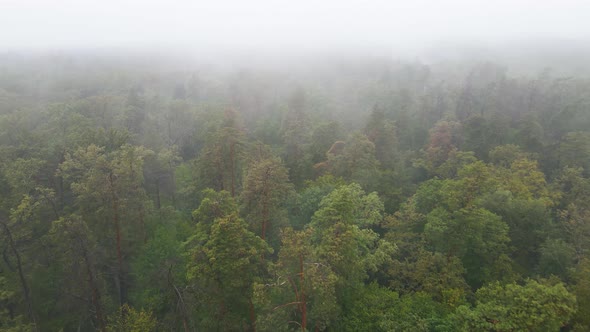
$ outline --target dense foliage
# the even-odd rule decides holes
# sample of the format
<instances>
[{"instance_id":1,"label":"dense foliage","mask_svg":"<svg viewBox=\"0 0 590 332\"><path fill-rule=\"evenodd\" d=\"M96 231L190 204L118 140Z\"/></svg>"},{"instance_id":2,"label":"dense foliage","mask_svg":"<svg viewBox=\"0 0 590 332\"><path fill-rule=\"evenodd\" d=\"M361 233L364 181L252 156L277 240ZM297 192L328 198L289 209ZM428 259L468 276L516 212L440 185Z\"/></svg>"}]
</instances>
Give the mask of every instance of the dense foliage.
<instances>
[{"instance_id":1,"label":"dense foliage","mask_svg":"<svg viewBox=\"0 0 590 332\"><path fill-rule=\"evenodd\" d=\"M185 68L158 60L150 63L69 56L21 58L6 56L0 60L0 331L558 331L590 331L590 78L557 76L548 71L520 76L494 63L442 64L397 63L379 59L309 64L309 69L259 68L229 70L187 64Z\"/></svg>"}]
</instances>

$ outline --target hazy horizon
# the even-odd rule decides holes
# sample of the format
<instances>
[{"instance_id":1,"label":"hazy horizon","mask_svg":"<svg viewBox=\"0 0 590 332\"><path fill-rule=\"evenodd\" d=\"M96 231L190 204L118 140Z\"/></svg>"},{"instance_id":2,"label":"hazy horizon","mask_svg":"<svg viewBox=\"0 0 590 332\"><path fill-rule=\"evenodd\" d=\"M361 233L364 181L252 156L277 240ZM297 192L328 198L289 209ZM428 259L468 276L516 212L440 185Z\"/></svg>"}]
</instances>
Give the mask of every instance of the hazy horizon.
<instances>
[{"instance_id":1,"label":"hazy horizon","mask_svg":"<svg viewBox=\"0 0 590 332\"><path fill-rule=\"evenodd\" d=\"M174 50L209 52L256 52L262 54L307 54L331 52L364 52L384 54L391 53L410 55L442 45L476 45L480 47L517 44L523 42L567 41L571 43L579 43L590 40L590 22L584 15L590 11L590 2L573 0L559 1L473 1L459 0L435 2L431 1L297 1L263 1L245 2L228 0L211 2L197 1L146 1L132 0L80 1L2 0L3 4L0 13L0 51L110 50L117 49L129 50L152 49L161 51Z\"/></svg>"}]
</instances>

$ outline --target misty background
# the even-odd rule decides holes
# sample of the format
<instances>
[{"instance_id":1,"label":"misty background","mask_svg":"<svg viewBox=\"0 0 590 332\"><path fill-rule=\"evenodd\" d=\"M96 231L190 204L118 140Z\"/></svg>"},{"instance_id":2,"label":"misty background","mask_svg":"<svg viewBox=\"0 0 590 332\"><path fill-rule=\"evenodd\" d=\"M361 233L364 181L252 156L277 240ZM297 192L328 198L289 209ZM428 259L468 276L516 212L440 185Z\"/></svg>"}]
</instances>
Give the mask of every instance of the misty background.
<instances>
[{"instance_id":1,"label":"misty background","mask_svg":"<svg viewBox=\"0 0 590 332\"><path fill-rule=\"evenodd\" d=\"M129 0L84 1L2 0L0 14L0 53L47 52L84 52L95 54L121 52L157 55L179 55L218 61L222 58L240 62L262 60L251 56L287 59L313 57L319 54L332 56L384 56L433 61L471 57L530 61L534 53L542 53L556 63L572 56L586 56L590 39L589 2L580 0L550 1L519 0L481 1L454 0L450 1L360 1L356 0L334 1L287 1L283 0L241 1L232 0L212 1L149 1Z\"/></svg>"},{"instance_id":2,"label":"misty background","mask_svg":"<svg viewBox=\"0 0 590 332\"><path fill-rule=\"evenodd\" d=\"M329 114L350 114L350 124L373 106L376 92L367 93L370 97L360 97L376 83L393 80L405 87L404 80L417 80L416 93L441 85L460 87L468 84L471 77L483 69L492 81L506 78L519 79L587 77L590 72L590 20L590 2L578 0L548 1L519 0L481 1L454 0L448 1L359 1L355 0L303 1L268 0L252 1L193 1L129 0L83 1L0 0L0 86L4 91L30 94L40 101L53 102L110 92L108 87L115 83L121 87L153 85L153 91L173 91L176 85L194 81L201 82L200 102L226 103L229 99L247 115L251 115L261 108L268 108L302 85L331 103ZM238 101L234 95L241 89L251 94L264 93L267 104Z\"/></svg>"}]
</instances>

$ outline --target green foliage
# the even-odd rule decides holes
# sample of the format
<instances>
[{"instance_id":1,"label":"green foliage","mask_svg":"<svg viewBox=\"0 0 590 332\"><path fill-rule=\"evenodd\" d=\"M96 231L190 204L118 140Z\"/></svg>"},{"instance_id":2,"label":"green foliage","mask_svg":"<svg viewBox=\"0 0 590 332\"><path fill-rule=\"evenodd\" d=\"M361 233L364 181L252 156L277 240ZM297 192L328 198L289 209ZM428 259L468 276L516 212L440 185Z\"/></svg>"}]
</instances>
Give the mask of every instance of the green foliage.
<instances>
[{"instance_id":1,"label":"green foliage","mask_svg":"<svg viewBox=\"0 0 590 332\"><path fill-rule=\"evenodd\" d=\"M573 203L567 207L567 210L561 211L559 215L562 228L570 245L574 251L576 259L580 260L587 256L590 251L590 209L585 207L583 202L581 207Z\"/></svg>"},{"instance_id":2,"label":"green foliage","mask_svg":"<svg viewBox=\"0 0 590 332\"><path fill-rule=\"evenodd\" d=\"M182 254L180 242L177 238L176 229L172 223L168 225L161 225L153 232L153 236L143 247L140 254L133 261L131 265L131 270L135 278L134 286L130 294L130 301L139 307L148 309L154 312L157 316L164 315L169 312L169 308L177 299L173 293L173 289L177 283L184 284L184 267L186 263Z\"/></svg>"},{"instance_id":3,"label":"green foliage","mask_svg":"<svg viewBox=\"0 0 590 332\"><path fill-rule=\"evenodd\" d=\"M458 330L452 319L451 313L448 307L435 301L426 293L419 292L418 293L402 296L395 305L386 313L385 318L381 323L381 330L386 331L447 331L449 332Z\"/></svg>"},{"instance_id":4,"label":"green foliage","mask_svg":"<svg viewBox=\"0 0 590 332\"><path fill-rule=\"evenodd\" d=\"M529 154L523 152L519 146L511 144L501 145L495 147L489 151L489 158L491 162L495 164L506 168L510 166L513 162L519 159L525 158L529 158Z\"/></svg>"},{"instance_id":5,"label":"green foliage","mask_svg":"<svg viewBox=\"0 0 590 332\"><path fill-rule=\"evenodd\" d=\"M447 160L451 152L459 148L461 144L462 137L460 133L461 131L461 124L453 121L443 121L436 122L436 124L429 132L429 143L426 149L426 158L429 170L433 170L437 168Z\"/></svg>"},{"instance_id":6,"label":"green foliage","mask_svg":"<svg viewBox=\"0 0 590 332\"><path fill-rule=\"evenodd\" d=\"M225 190L229 192L234 196L238 193L241 186L241 175L244 164L246 149L244 138L244 132L238 125L237 113L231 111L227 111L222 125L206 139L206 144L201 151L197 160L196 159L198 185L201 190L211 188L218 191Z\"/></svg>"},{"instance_id":7,"label":"green foliage","mask_svg":"<svg viewBox=\"0 0 590 332\"><path fill-rule=\"evenodd\" d=\"M355 133L347 140L341 153L336 154L332 153L328 153L328 160L330 171L334 176L341 177L350 181L358 183L364 186L374 186L377 174L379 163L375 156L375 144L368 139L365 135L359 133Z\"/></svg>"},{"instance_id":8,"label":"green foliage","mask_svg":"<svg viewBox=\"0 0 590 332\"><path fill-rule=\"evenodd\" d=\"M575 285L573 291L576 297L578 306L576 312L573 317L573 320L575 331L583 331L590 328L590 278L588 277L590 274L590 259L585 258L579 262L574 272Z\"/></svg>"},{"instance_id":9,"label":"green foliage","mask_svg":"<svg viewBox=\"0 0 590 332\"><path fill-rule=\"evenodd\" d=\"M570 132L565 135L564 136L560 144L559 151L559 161L560 167L580 167L586 170L586 174L587 176L590 169L590 132L586 131L579 131L575 132Z\"/></svg>"},{"instance_id":10,"label":"green foliage","mask_svg":"<svg viewBox=\"0 0 590 332\"><path fill-rule=\"evenodd\" d=\"M491 271L497 258L507 251L508 235L508 227L498 216L482 208L468 209L461 209L451 213L439 208L428 213L424 232L427 242L431 244L435 250L446 254L460 257L468 273L468 282L472 285L477 285L489 279Z\"/></svg>"},{"instance_id":11,"label":"green foliage","mask_svg":"<svg viewBox=\"0 0 590 332\"><path fill-rule=\"evenodd\" d=\"M201 232L208 234L215 219L224 217L237 211L238 207L235 201L227 191L223 191L217 192L212 189L205 189L202 193L203 198L198 208L192 214L193 220L197 222L197 227L202 228Z\"/></svg>"},{"instance_id":12,"label":"green foliage","mask_svg":"<svg viewBox=\"0 0 590 332\"><path fill-rule=\"evenodd\" d=\"M314 246L310 243L312 228L301 231L295 231L286 227L281 233L281 239L282 243L276 264L271 264L270 271L275 277L267 283L255 285L255 298L257 306L261 309L257 326L264 331L291 331L295 326L315 328L322 330L334 324L337 320L341 312L336 296L336 286L338 278L334 271L319 258Z\"/></svg>"},{"instance_id":13,"label":"green foliage","mask_svg":"<svg viewBox=\"0 0 590 332\"><path fill-rule=\"evenodd\" d=\"M288 107L284 116L282 126L283 150L283 159L289 171L289 177L296 187L302 185L305 179L309 178L311 162L310 156L305 154L305 148L309 142L311 131L310 119L308 114L310 105L308 95L303 88L296 88L287 99Z\"/></svg>"},{"instance_id":14,"label":"green foliage","mask_svg":"<svg viewBox=\"0 0 590 332\"><path fill-rule=\"evenodd\" d=\"M336 273L351 281L359 281L363 279L367 268L379 265L372 258L378 259L374 251L379 246L379 236L369 228L381 222L383 206L376 193L366 195L358 184L338 187L322 200L319 208L314 215L310 225L313 229L312 240L317 245L320 258L324 260L334 269Z\"/></svg>"},{"instance_id":15,"label":"green foliage","mask_svg":"<svg viewBox=\"0 0 590 332\"><path fill-rule=\"evenodd\" d=\"M290 216L292 220L291 223L294 228L301 229L305 225L311 221L313 215L318 208L323 198L335 189L335 188L345 184L343 180L329 175L325 175L313 181L306 182L306 186L300 191L297 200L289 201Z\"/></svg>"},{"instance_id":16,"label":"green foliage","mask_svg":"<svg viewBox=\"0 0 590 332\"><path fill-rule=\"evenodd\" d=\"M541 247L553 232L553 226L549 209L545 205L545 201L538 199L522 199L514 198L510 191L497 191L482 198L481 205L487 209L500 216L507 224L509 228L508 234L511 240L511 245L513 248L512 256L515 262L520 265L522 271L533 271L535 267L539 262L542 251Z\"/></svg>"},{"instance_id":17,"label":"green foliage","mask_svg":"<svg viewBox=\"0 0 590 332\"><path fill-rule=\"evenodd\" d=\"M463 121L464 142L463 149L467 151L473 151L476 157L480 159L486 159L488 152L493 147L506 141L508 138L502 135L502 131L506 124L497 117L487 117L480 115L472 115Z\"/></svg>"},{"instance_id":18,"label":"green foliage","mask_svg":"<svg viewBox=\"0 0 590 332\"><path fill-rule=\"evenodd\" d=\"M125 305L120 308L119 314L114 317L108 327L108 331L119 332L149 332L156 331L157 321L153 318L151 313L140 310L139 311L127 305Z\"/></svg>"},{"instance_id":19,"label":"green foliage","mask_svg":"<svg viewBox=\"0 0 590 332\"><path fill-rule=\"evenodd\" d=\"M326 159L326 154L334 142L338 141L341 137L341 130L339 122L328 122L326 123L322 123L315 127L313 131L310 139L310 143L308 149L311 156L311 160L313 163L317 163L321 162Z\"/></svg>"},{"instance_id":20,"label":"green foliage","mask_svg":"<svg viewBox=\"0 0 590 332\"><path fill-rule=\"evenodd\" d=\"M540 248L540 256L538 268L539 273L543 276L558 276L563 279L565 279L574 265L575 252L571 245L560 239L548 239Z\"/></svg>"},{"instance_id":21,"label":"green foliage","mask_svg":"<svg viewBox=\"0 0 590 332\"><path fill-rule=\"evenodd\" d=\"M24 318L21 316L15 316L15 317L8 312L9 305L8 304L14 300L14 292L10 291L7 287L6 283L6 279L0 276L0 332L28 332L35 331L34 325L26 323Z\"/></svg>"},{"instance_id":22,"label":"green foliage","mask_svg":"<svg viewBox=\"0 0 590 332\"><path fill-rule=\"evenodd\" d=\"M53 283L68 293L71 297L52 299L47 305L57 306L80 316L85 316L88 311L95 313L87 319L89 320L77 321L73 320L52 322L58 326L66 328L73 328L77 325L86 327L95 326L103 330L105 324L107 309L111 301L106 290L106 281L100 273L98 263L102 255L94 235L83 218L78 215L68 215L53 222L49 235L49 243L54 243L55 247L52 253L55 261L59 263L52 272L57 275L55 279L49 278L45 282ZM78 299L88 298L89 302L79 302ZM72 297L77 301L72 301ZM53 310L48 307L48 311Z\"/></svg>"},{"instance_id":23,"label":"green foliage","mask_svg":"<svg viewBox=\"0 0 590 332\"><path fill-rule=\"evenodd\" d=\"M343 315L347 315L347 308L344 304L353 300L358 293L362 291L363 281L367 279L368 273L375 272L390 259L391 255L395 250L395 245L381 238L371 228L381 223L382 219L383 204L376 193L365 194L358 184L352 184L337 188L323 199L310 224L311 232L311 244L319 261L329 267L337 275L336 293L338 301L343 307Z\"/></svg>"},{"instance_id":24,"label":"green foliage","mask_svg":"<svg viewBox=\"0 0 590 332\"><path fill-rule=\"evenodd\" d=\"M553 184L553 189L557 192L556 195L560 199L559 208L563 209L572 204L586 209L590 207L590 203L585 198L590 195L590 179L583 176L583 169L579 168L571 168L567 167L560 170Z\"/></svg>"},{"instance_id":25,"label":"green foliage","mask_svg":"<svg viewBox=\"0 0 590 332\"><path fill-rule=\"evenodd\" d=\"M12 59L11 55L0 57L0 331L148 331L152 330L257 331L518 331L589 330L590 178L589 113L590 81L581 75L553 77L548 71L533 76L492 63L430 65L383 60L320 61L304 72L297 65L281 71L272 66L226 70L211 66L184 71L154 59L147 66L118 59L55 56ZM542 276L551 280L531 281Z\"/></svg>"},{"instance_id":26,"label":"green foliage","mask_svg":"<svg viewBox=\"0 0 590 332\"><path fill-rule=\"evenodd\" d=\"M254 283L262 271L263 255L272 251L263 240L248 230L245 221L239 218L236 213L214 219L208 238L205 243L197 245L190 250L190 256L187 266L187 278L189 283L196 292L195 296L198 321L195 323L199 328L231 330L252 324L249 317Z\"/></svg>"},{"instance_id":27,"label":"green foliage","mask_svg":"<svg viewBox=\"0 0 590 332\"><path fill-rule=\"evenodd\" d=\"M286 201L289 196L293 194L293 186L289 181L288 172L279 159L273 158L268 158L252 162L245 177L244 184L244 188L241 195L244 213L251 224L251 228L256 234L260 234L261 238L272 244L273 233L276 234L275 229L278 229L285 224L287 219L286 212Z\"/></svg>"},{"instance_id":28,"label":"green foliage","mask_svg":"<svg viewBox=\"0 0 590 332\"><path fill-rule=\"evenodd\" d=\"M561 282L553 282L548 280L539 282L528 279L524 285L512 284L502 285L496 282L487 285L478 290L476 294L477 301L474 308L463 306L458 308L456 316L462 330L467 331L479 330L500 331L558 331L561 327L565 326L576 310L576 297L570 293Z\"/></svg>"},{"instance_id":29,"label":"green foliage","mask_svg":"<svg viewBox=\"0 0 590 332\"><path fill-rule=\"evenodd\" d=\"M381 287L375 283L372 283L363 287L358 293L357 297L350 299L350 303L347 304L347 314L334 324L334 329L341 331L393 331L391 328L399 322L392 323L392 311L399 309L399 301L398 294L386 288Z\"/></svg>"},{"instance_id":30,"label":"green foliage","mask_svg":"<svg viewBox=\"0 0 590 332\"><path fill-rule=\"evenodd\" d=\"M386 119L384 111L377 108L375 108L371 113L368 121L365 127L364 132L367 137L375 146L375 156L376 158L384 168L392 168L396 160L396 155L398 151L397 132L395 123L389 119Z\"/></svg>"}]
</instances>

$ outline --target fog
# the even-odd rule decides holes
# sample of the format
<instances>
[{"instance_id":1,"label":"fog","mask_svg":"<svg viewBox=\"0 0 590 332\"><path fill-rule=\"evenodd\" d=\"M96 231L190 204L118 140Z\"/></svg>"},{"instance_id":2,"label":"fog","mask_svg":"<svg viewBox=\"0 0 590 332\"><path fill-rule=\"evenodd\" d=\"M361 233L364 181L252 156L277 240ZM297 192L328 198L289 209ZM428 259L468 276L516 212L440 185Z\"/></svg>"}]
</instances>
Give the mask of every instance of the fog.
<instances>
[{"instance_id":1,"label":"fog","mask_svg":"<svg viewBox=\"0 0 590 332\"><path fill-rule=\"evenodd\" d=\"M452 62L466 68L470 63L491 62L506 66L510 71L530 74L551 68L565 75L585 75L590 73L590 65L586 60L590 55L590 22L586 17L590 10L590 2L580 0L546 1L523 0L475 1L461 0L439 1L371 1L347 0L310 1L263 0L249 1L225 0L214 1L112 0L97 1L83 0L0 0L0 59L5 66L10 66L11 61L23 61L31 57L41 57L40 68L45 66L46 57L72 57L93 67L102 61L117 62L124 67L141 66L154 69L159 65L171 66L182 71L197 67L214 68L230 71L241 68L283 70L317 70L311 65L363 61L377 59L388 61L413 61L428 65Z\"/></svg>"},{"instance_id":2,"label":"fog","mask_svg":"<svg viewBox=\"0 0 590 332\"><path fill-rule=\"evenodd\" d=\"M590 2L579 0L523 0L475 1L463 0L441 1L362 1L358 0L298 1L275 0L249 1L225 0L210 1L114 0L93 1L87 0L2 0L0 14L0 50L54 50L78 48L93 49L131 49L148 48L193 50L218 52L249 51L271 54L280 54L290 52L305 53L338 51L395 52L410 54L443 44L491 44L518 43L522 41L561 40L580 42L590 39L590 22L587 18L590 8Z\"/></svg>"},{"instance_id":3,"label":"fog","mask_svg":"<svg viewBox=\"0 0 590 332\"><path fill-rule=\"evenodd\" d=\"M0 0L0 331L385 331L590 331L590 0Z\"/></svg>"}]
</instances>

